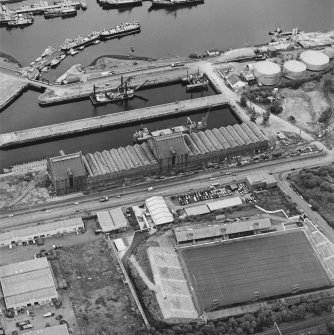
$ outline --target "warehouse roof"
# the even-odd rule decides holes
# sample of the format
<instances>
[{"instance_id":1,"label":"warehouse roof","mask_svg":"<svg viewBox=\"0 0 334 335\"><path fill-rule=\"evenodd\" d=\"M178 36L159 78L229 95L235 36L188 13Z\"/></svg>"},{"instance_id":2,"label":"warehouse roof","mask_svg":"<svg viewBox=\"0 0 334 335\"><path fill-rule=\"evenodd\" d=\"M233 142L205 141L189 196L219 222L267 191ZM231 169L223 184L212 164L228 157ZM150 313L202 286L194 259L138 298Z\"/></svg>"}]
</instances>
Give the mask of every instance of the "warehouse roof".
<instances>
[{"instance_id":1,"label":"warehouse roof","mask_svg":"<svg viewBox=\"0 0 334 335\"><path fill-rule=\"evenodd\" d=\"M27 332L26 335L67 335L69 334L68 329L66 324L61 324L63 325L58 325L50 327L48 327L40 329Z\"/></svg>"},{"instance_id":2,"label":"warehouse roof","mask_svg":"<svg viewBox=\"0 0 334 335\"><path fill-rule=\"evenodd\" d=\"M207 203L207 205L210 210L211 211L215 211L215 210L227 208L240 205L242 204L240 197L232 197L234 198L229 198Z\"/></svg>"},{"instance_id":3,"label":"warehouse roof","mask_svg":"<svg viewBox=\"0 0 334 335\"><path fill-rule=\"evenodd\" d=\"M174 155L178 155L178 156L187 154L187 149L182 133L174 133L166 135L153 137L149 142L153 150L160 159L171 157Z\"/></svg>"},{"instance_id":4,"label":"warehouse roof","mask_svg":"<svg viewBox=\"0 0 334 335\"><path fill-rule=\"evenodd\" d=\"M40 225L14 230L0 234L0 242L11 241L19 241L31 236L35 236L46 235L51 232L59 230L66 230L74 228L85 227L81 217L77 217L69 219Z\"/></svg>"},{"instance_id":5,"label":"warehouse roof","mask_svg":"<svg viewBox=\"0 0 334 335\"><path fill-rule=\"evenodd\" d=\"M200 215L209 213L210 211L207 205L205 204L200 204L198 205L185 208L184 209L188 217L189 216Z\"/></svg>"},{"instance_id":6,"label":"warehouse roof","mask_svg":"<svg viewBox=\"0 0 334 335\"><path fill-rule=\"evenodd\" d=\"M81 152L76 152L78 153L74 153L62 156L52 157L50 158L51 172L56 180L60 179L67 179L69 174L72 173L74 177L82 176L86 176L86 171L82 160L82 156Z\"/></svg>"},{"instance_id":7,"label":"warehouse roof","mask_svg":"<svg viewBox=\"0 0 334 335\"><path fill-rule=\"evenodd\" d=\"M110 210L109 211L105 211L97 212L98 221L100 225L103 232L106 232L116 230L125 227L127 227L127 221L125 217L121 208L122 207L118 207Z\"/></svg>"},{"instance_id":8,"label":"warehouse roof","mask_svg":"<svg viewBox=\"0 0 334 335\"><path fill-rule=\"evenodd\" d=\"M145 200L145 204L150 214L155 225L159 225L163 224L172 223L174 220L173 216L169 210L165 201L162 196L155 196Z\"/></svg>"},{"instance_id":9,"label":"warehouse roof","mask_svg":"<svg viewBox=\"0 0 334 335\"><path fill-rule=\"evenodd\" d=\"M18 305L25 305L33 299L42 300L49 297L56 297L57 295L53 277L49 263L46 258L41 258L8 265L0 267L0 279L1 285L7 308Z\"/></svg>"}]
</instances>

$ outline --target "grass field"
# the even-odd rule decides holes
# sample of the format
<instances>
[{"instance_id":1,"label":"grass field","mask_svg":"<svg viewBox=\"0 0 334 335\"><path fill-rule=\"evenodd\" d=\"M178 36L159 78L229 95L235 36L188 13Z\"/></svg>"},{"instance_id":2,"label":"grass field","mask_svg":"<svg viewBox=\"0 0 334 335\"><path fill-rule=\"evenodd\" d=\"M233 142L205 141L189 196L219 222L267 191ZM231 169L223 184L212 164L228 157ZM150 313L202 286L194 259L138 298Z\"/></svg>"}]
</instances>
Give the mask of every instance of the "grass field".
<instances>
[{"instance_id":1,"label":"grass field","mask_svg":"<svg viewBox=\"0 0 334 335\"><path fill-rule=\"evenodd\" d=\"M327 275L303 232L296 231L282 235L271 235L259 238L205 246L181 249L179 251L185 265L185 271L190 281L200 309L210 310L213 300L218 299L219 305L223 306L252 301L255 291L259 292L261 299L292 292L293 285L298 284L301 291L331 285Z\"/></svg>"}]
</instances>

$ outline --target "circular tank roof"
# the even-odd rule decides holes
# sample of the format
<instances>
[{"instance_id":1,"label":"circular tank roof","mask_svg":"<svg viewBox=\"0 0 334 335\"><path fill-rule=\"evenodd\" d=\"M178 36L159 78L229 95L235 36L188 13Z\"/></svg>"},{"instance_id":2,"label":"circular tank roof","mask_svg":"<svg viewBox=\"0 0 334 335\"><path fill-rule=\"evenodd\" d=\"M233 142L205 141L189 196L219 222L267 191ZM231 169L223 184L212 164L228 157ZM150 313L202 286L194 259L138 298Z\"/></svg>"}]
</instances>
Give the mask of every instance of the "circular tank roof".
<instances>
[{"instance_id":1,"label":"circular tank roof","mask_svg":"<svg viewBox=\"0 0 334 335\"><path fill-rule=\"evenodd\" d=\"M334 58L334 47L327 47L323 50L321 51L330 58Z\"/></svg>"},{"instance_id":2,"label":"circular tank roof","mask_svg":"<svg viewBox=\"0 0 334 335\"><path fill-rule=\"evenodd\" d=\"M279 65L269 61L263 61L255 63L255 69L259 72L265 75L272 75L279 74L281 70Z\"/></svg>"},{"instance_id":3,"label":"circular tank roof","mask_svg":"<svg viewBox=\"0 0 334 335\"><path fill-rule=\"evenodd\" d=\"M325 54L323 52L312 50L307 50L309 51L302 52L300 56L301 61L305 62L305 63L314 65L315 66L323 66L324 64L328 64L329 60L329 57Z\"/></svg>"},{"instance_id":4,"label":"circular tank roof","mask_svg":"<svg viewBox=\"0 0 334 335\"><path fill-rule=\"evenodd\" d=\"M306 65L303 63L299 61L293 60L291 60L284 63L284 69L290 72L302 72L306 71Z\"/></svg>"}]
</instances>

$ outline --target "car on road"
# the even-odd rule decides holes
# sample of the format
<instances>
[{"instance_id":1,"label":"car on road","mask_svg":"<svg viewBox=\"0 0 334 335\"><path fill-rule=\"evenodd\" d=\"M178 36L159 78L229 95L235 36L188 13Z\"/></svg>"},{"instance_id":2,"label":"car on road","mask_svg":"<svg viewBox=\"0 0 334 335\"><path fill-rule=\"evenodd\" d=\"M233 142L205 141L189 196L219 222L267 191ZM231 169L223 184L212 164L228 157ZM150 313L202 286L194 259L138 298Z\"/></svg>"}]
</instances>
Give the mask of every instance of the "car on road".
<instances>
[{"instance_id":1,"label":"car on road","mask_svg":"<svg viewBox=\"0 0 334 335\"><path fill-rule=\"evenodd\" d=\"M116 195L116 198L120 198L122 196L120 195Z\"/></svg>"},{"instance_id":2,"label":"car on road","mask_svg":"<svg viewBox=\"0 0 334 335\"><path fill-rule=\"evenodd\" d=\"M153 187L148 187L147 190L148 192L153 191Z\"/></svg>"},{"instance_id":3,"label":"car on road","mask_svg":"<svg viewBox=\"0 0 334 335\"><path fill-rule=\"evenodd\" d=\"M52 211L48 209L44 212L49 213Z\"/></svg>"},{"instance_id":4,"label":"car on road","mask_svg":"<svg viewBox=\"0 0 334 335\"><path fill-rule=\"evenodd\" d=\"M211 180L209 181L212 181L217 180L215 179L217 178L213 177L209 179Z\"/></svg>"},{"instance_id":5,"label":"car on road","mask_svg":"<svg viewBox=\"0 0 334 335\"><path fill-rule=\"evenodd\" d=\"M79 202L74 202L74 205L79 205Z\"/></svg>"},{"instance_id":6,"label":"car on road","mask_svg":"<svg viewBox=\"0 0 334 335\"><path fill-rule=\"evenodd\" d=\"M13 217L15 215L13 214L9 214L8 217Z\"/></svg>"},{"instance_id":7,"label":"car on road","mask_svg":"<svg viewBox=\"0 0 334 335\"><path fill-rule=\"evenodd\" d=\"M105 202L109 200L108 196L104 196L98 200L101 202Z\"/></svg>"}]
</instances>

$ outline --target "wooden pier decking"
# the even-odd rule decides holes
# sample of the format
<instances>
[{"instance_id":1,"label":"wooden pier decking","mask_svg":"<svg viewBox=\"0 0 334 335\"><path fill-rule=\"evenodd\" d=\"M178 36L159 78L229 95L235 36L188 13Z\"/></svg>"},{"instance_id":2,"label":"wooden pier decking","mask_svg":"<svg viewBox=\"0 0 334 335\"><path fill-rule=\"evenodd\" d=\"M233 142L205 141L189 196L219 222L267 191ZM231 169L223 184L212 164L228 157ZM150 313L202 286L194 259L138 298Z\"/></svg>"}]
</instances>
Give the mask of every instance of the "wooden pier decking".
<instances>
[{"instance_id":1,"label":"wooden pier decking","mask_svg":"<svg viewBox=\"0 0 334 335\"><path fill-rule=\"evenodd\" d=\"M145 120L175 115L201 110L211 107L218 107L229 103L224 95L220 94L189 100L179 101L171 103L138 109L83 119L34 128L2 134L0 136L0 148L9 147L58 138L80 133L107 128L115 127L127 124L145 121Z\"/></svg>"}]
</instances>

